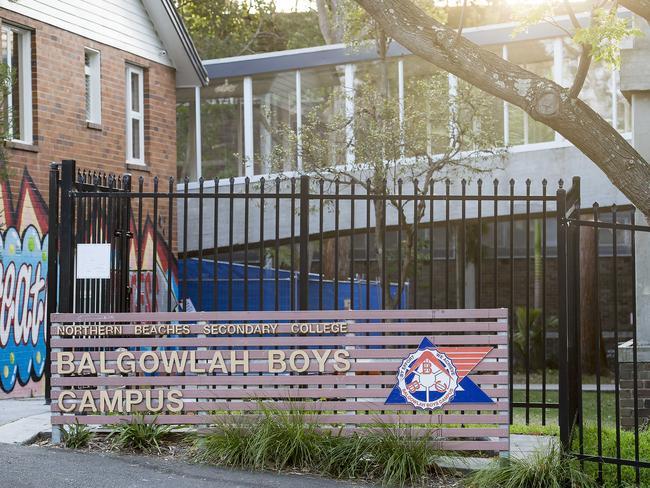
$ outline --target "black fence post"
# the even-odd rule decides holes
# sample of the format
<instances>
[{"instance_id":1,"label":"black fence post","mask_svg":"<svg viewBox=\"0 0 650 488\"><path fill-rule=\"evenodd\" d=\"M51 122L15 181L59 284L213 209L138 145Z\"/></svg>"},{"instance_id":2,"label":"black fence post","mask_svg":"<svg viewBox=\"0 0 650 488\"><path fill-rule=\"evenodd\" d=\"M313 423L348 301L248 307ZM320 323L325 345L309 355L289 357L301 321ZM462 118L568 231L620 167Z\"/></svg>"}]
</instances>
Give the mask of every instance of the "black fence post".
<instances>
[{"instance_id":1,"label":"black fence post","mask_svg":"<svg viewBox=\"0 0 650 488\"><path fill-rule=\"evenodd\" d=\"M118 312L131 312L130 265L130 240L133 236L130 228L131 214L131 198L132 182L130 173L125 173L122 177L122 189L124 194L124 202L122 206L122 226L120 236L121 253L120 260L120 287L121 299Z\"/></svg>"},{"instance_id":2,"label":"black fence post","mask_svg":"<svg viewBox=\"0 0 650 488\"><path fill-rule=\"evenodd\" d=\"M57 312L58 270L58 262L59 188L59 164L54 162L50 164L49 181L48 233L48 243L47 260L48 264L47 279L48 286L47 287L47 318L44 333L46 345L46 349L44 373L45 401L47 405L51 404L51 352L50 340L51 314Z\"/></svg>"},{"instance_id":3,"label":"black fence post","mask_svg":"<svg viewBox=\"0 0 650 488\"><path fill-rule=\"evenodd\" d=\"M558 346L559 392L559 415L560 439L564 447L568 447L570 440L571 428L569 419L568 390L568 337L567 330L568 326L567 279L567 236L566 203L566 192L565 188L559 188L556 193L557 203L556 221L557 225L558 280L558 320L559 342Z\"/></svg>"},{"instance_id":4,"label":"black fence post","mask_svg":"<svg viewBox=\"0 0 650 488\"><path fill-rule=\"evenodd\" d=\"M581 382L579 342L579 286L580 282L579 249L580 230L578 225L571 225L571 218L579 218L580 198L580 179L574 176L569 193L561 187L557 192L558 259L559 333L559 416L560 438L563 447L569 451L571 444L573 429L580 417L580 396Z\"/></svg>"},{"instance_id":5,"label":"black fence post","mask_svg":"<svg viewBox=\"0 0 650 488\"><path fill-rule=\"evenodd\" d=\"M60 233L60 277L59 282L63 284L60 289L58 308L58 312L73 312L74 268L75 251L74 246L73 237L75 217L75 208L72 193L75 186L76 168L76 160L63 160L61 167L61 182L60 186L61 190L60 214L61 218Z\"/></svg>"},{"instance_id":6,"label":"black fence post","mask_svg":"<svg viewBox=\"0 0 650 488\"><path fill-rule=\"evenodd\" d=\"M300 180L300 213L299 258L299 306L300 310L308 310L309 306L308 302L309 296L309 208L309 200L310 180L309 176L303 175Z\"/></svg>"}]
</instances>

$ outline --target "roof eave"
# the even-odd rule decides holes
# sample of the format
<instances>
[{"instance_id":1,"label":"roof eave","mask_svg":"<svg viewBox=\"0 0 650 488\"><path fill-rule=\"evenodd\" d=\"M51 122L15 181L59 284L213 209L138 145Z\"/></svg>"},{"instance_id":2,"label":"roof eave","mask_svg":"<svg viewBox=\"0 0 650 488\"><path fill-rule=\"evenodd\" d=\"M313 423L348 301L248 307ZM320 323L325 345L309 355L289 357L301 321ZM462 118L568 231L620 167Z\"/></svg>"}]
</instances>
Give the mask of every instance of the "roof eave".
<instances>
[{"instance_id":1,"label":"roof eave","mask_svg":"<svg viewBox=\"0 0 650 488\"><path fill-rule=\"evenodd\" d=\"M172 60L177 70L177 86L206 86L209 81L207 72L183 21L171 0L143 0L143 4L155 26L156 30L167 50L167 54Z\"/></svg>"}]
</instances>

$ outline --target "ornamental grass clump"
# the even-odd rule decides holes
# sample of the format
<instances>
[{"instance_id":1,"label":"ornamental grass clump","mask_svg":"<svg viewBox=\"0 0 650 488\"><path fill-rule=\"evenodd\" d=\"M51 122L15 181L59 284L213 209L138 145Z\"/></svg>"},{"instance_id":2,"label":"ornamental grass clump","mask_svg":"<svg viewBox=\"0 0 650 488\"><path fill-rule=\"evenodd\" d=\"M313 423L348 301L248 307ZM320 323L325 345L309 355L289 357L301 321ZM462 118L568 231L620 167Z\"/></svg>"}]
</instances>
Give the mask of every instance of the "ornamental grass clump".
<instances>
[{"instance_id":1,"label":"ornamental grass clump","mask_svg":"<svg viewBox=\"0 0 650 488\"><path fill-rule=\"evenodd\" d=\"M170 425L161 425L156 423L156 417L151 422L147 422L144 416L134 416L131 422L119 424L113 427L108 436L115 448L145 452L161 452L161 445L165 438L177 427Z\"/></svg>"},{"instance_id":2,"label":"ornamental grass clump","mask_svg":"<svg viewBox=\"0 0 650 488\"><path fill-rule=\"evenodd\" d=\"M376 458L373 454L376 442L374 437L364 435L355 434L348 436L329 436L323 439L325 445L326 455L321 460L321 464L320 469L323 474L340 479L369 479L373 477L377 470Z\"/></svg>"},{"instance_id":3,"label":"ornamental grass clump","mask_svg":"<svg viewBox=\"0 0 650 488\"><path fill-rule=\"evenodd\" d=\"M76 423L62 429L62 441L66 448L73 449L82 449L88 447L95 434L88 426Z\"/></svg>"},{"instance_id":4,"label":"ornamental grass clump","mask_svg":"<svg viewBox=\"0 0 650 488\"><path fill-rule=\"evenodd\" d=\"M318 465L323 447L322 437L314 425L306 421L304 413L298 410L282 411L262 406L261 416L255 423L247 423L233 415L220 419L214 432L197 441L195 457L197 461L230 466L258 469L272 469L279 470L290 469L309 470Z\"/></svg>"},{"instance_id":5,"label":"ornamental grass clump","mask_svg":"<svg viewBox=\"0 0 650 488\"><path fill-rule=\"evenodd\" d=\"M594 488L598 486L594 479L582 471L578 462L562 452L559 447L552 445L547 448L539 450L527 458L495 461L492 465L471 475L465 482L467 488Z\"/></svg>"},{"instance_id":6,"label":"ornamental grass clump","mask_svg":"<svg viewBox=\"0 0 650 488\"><path fill-rule=\"evenodd\" d=\"M323 473L337 478L358 479L372 479L381 481L383 485L399 486L420 484L431 475L440 475L441 471L433 460L438 453L435 447L435 439L430 435L415 435L412 430L388 425L384 425L366 433L347 436L332 437L328 443L327 455L323 461Z\"/></svg>"},{"instance_id":7,"label":"ornamental grass clump","mask_svg":"<svg viewBox=\"0 0 650 488\"><path fill-rule=\"evenodd\" d=\"M314 424L307 421L304 412L298 410L282 411L268 408L264 408L262 417L255 430L248 447L250 456L253 462L253 467L260 469L269 468L279 470L290 469L309 470L318 465L323 454L323 446L322 437Z\"/></svg>"},{"instance_id":8,"label":"ornamental grass clump","mask_svg":"<svg viewBox=\"0 0 650 488\"><path fill-rule=\"evenodd\" d=\"M199 437L195 443L194 456L195 461L202 463L227 466L241 468L252 468L252 461L249 452L249 445L253 436L254 424L247 424L236 420L233 415L233 422L228 422L224 421L220 423L215 431L203 437Z\"/></svg>"},{"instance_id":9,"label":"ornamental grass clump","mask_svg":"<svg viewBox=\"0 0 650 488\"><path fill-rule=\"evenodd\" d=\"M402 486L406 484L417 484L422 482L430 475L434 474L441 475L441 470L433 460L439 453L435 446L435 439L430 435L415 435L411 429L404 429L397 427L383 426L373 444L373 454L380 469L377 473L376 478L381 480L383 484Z\"/></svg>"},{"instance_id":10,"label":"ornamental grass clump","mask_svg":"<svg viewBox=\"0 0 650 488\"><path fill-rule=\"evenodd\" d=\"M299 410L276 410L262 406L260 417L254 422L248 422L235 415L226 416L217 423L213 432L196 440L194 459L199 462L252 469L299 470L344 479L378 480L385 485L399 486L422 483L429 475L441 473L433 460L437 452L433 446L432 437L414 435L411 430L387 426L348 436L323 432Z\"/></svg>"}]
</instances>

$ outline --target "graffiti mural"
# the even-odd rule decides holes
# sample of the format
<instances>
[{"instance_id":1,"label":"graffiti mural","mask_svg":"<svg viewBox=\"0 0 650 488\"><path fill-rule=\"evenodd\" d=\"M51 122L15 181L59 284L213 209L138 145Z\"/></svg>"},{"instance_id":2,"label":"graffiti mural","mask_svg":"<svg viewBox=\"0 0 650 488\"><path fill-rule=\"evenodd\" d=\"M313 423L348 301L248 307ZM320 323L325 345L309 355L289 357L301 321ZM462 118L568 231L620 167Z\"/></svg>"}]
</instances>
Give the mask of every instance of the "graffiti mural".
<instances>
[{"instance_id":1,"label":"graffiti mural","mask_svg":"<svg viewBox=\"0 0 650 488\"><path fill-rule=\"evenodd\" d=\"M10 186L7 182L0 182L0 398L7 396L17 397L43 394L42 378L46 359L45 334L47 304L46 293L48 231L47 206L29 174L25 168L21 181L17 199L14 201Z\"/></svg>"},{"instance_id":2,"label":"graffiti mural","mask_svg":"<svg viewBox=\"0 0 650 488\"><path fill-rule=\"evenodd\" d=\"M129 258L131 271L129 279L129 283L131 294L131 307L133 312L137 311L138 291L140 296L140 312L150 312L154 310L153 303L154 282L153 278L154 270L154 232L157 232L155 257L156 261L155 271L156 275L155 294L156 311L175 311L178 301L178 276L176 259L170 252L166 238L158 231L154 229L153 221L147 216L142 232L141 240L137 238L137 233L131 241ZM138 264L137 259L139 251L141 262L140 282L138 288ZM135 219L131 219L131 229L136 229ZM142 249L138 249L140 241Z\"/></svg>"},{"instance_id":3,"label":"graffiti mural","mask_svg":"<svg viewBox=\"0 0 650 488\"><path fill-rule=\"evenodd\" d=\"M47 285L48 257L48 207L30 175L25 168L16 199L8 182L0 182L0 398L10 397L14 398L43 395L44 391L43 375L46 357ZM169 251L167 238L154 228L153 222L147 218L140 237L136 231L131 243L130 256L132 305L136 303L138 285L136 256L141 255L140 293L143 312L153 311L154 231L156 248L156 310L165 311L169 302L172 310L176 308L178 292L178 278L176 258ZM101 216L94 215L95 224L103 225ZM135 230L133 215L130 223ZM142 249L138 249L138 243L142 243Z\"/></svg>"}]
</instances>

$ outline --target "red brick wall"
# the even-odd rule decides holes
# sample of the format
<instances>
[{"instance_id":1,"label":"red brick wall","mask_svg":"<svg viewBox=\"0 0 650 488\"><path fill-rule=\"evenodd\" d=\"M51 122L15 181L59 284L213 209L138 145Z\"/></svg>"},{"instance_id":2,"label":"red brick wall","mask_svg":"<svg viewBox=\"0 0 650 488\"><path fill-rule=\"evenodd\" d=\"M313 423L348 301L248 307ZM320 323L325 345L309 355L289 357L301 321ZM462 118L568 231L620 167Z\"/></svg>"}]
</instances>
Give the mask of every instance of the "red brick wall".
<instances>
[{"instance_id":1,"label":"red brick wall","mask_svg":"<svg viewBox=\"0 0 650 488\"><path fill-rule=\"evenodd\" d=\"M11 12L0 8L0 18L6 22L33 29L32 42L34 145L38 152L16 149L9 149L11 187L19 184L25 166L43 196L47 200L49 162L64 159L77 159L77 167L121 173L127 171L125 160L125 63L132 63L145 68L145 160L151 175L176 176L176 145L175 70L148 60ZM101 51L101 91L102 119L101 130L87 128L85 115L84 50L85 46ZM136 178L144 172L130 166L128 170Z\"/></svg>"},{"instance_id":2,"label":"red brick wall","mask_svg":"<svg viewBox=\"0 0 650 488\"><path fill-rule=\"evenodd\" d=\"M6 311L23 309L29 295L17 288L16 279L11 278L10 266L27 274L31 286L41 286L37 303L44 308L46 301L47 248L45 239L48 233L47 211L49 162L75 158L78 168L117 173L131 172L136 189L138 176L150 174L162 177L176 176L176 117L175 70L0 8L0 20L32 30L33 146L19 147L8 142L7 147L9 181L0 180L0 300L0 306ZM0 330L13 332L13 336L0 335L0 398L42 395L43 391L43 369L46 358L44 335L45 319L32 304L28 319L20 320L10 313L0 314ZM126 80L125 71L127 61L145 69L145 171L138 167L127 167L125 160L126 121L125 116ZM84 50L87 46L101 52L101 128L89 128L86 121L85 102ZM33 331L29 340L16 343L14 337L24 337L24 329ZM143 269L150 271L153 267L151 257L143 263ZM162 216L167 216L167 206L161 205L159 209ZM151 237L150 229L143 240L143 249Z\"/></svg>"}]
</instances>

